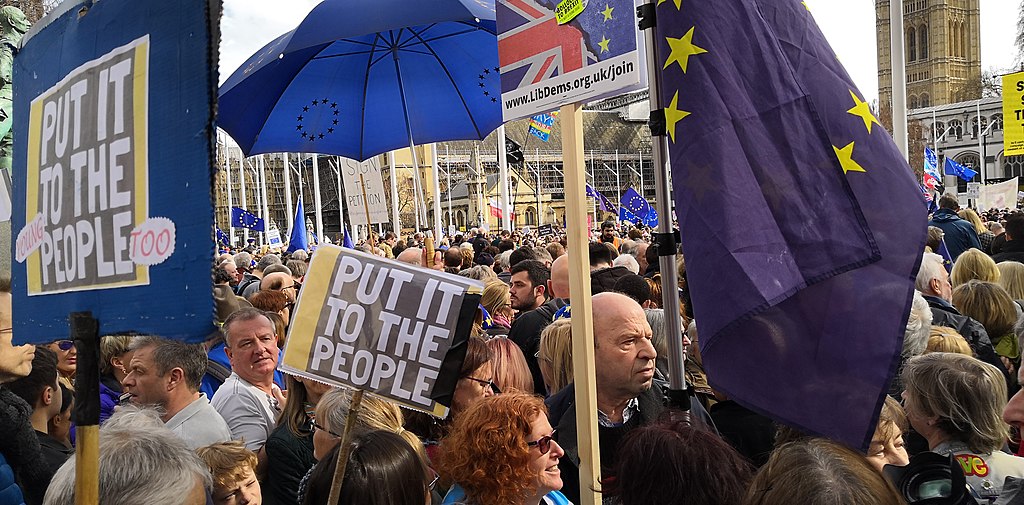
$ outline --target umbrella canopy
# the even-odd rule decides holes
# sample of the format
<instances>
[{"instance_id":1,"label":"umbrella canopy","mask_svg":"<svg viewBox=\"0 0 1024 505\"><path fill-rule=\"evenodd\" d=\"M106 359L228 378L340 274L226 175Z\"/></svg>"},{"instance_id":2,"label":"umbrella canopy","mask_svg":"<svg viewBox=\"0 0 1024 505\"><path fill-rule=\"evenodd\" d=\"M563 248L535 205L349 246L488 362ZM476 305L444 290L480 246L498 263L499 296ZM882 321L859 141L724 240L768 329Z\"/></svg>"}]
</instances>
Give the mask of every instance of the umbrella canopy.
<instances>
[{"instance_id":1,"label":"umbrella canopy","mask_svg":"<svg viewBox=\"0 0 1024 505\"><path fill-rule=\"evenodd\" d=\"M313 152L339 155L358 160L414 144L463 139L482 139L502 123L494 4L492 0L325 0L295 29L277 38L246 61L221 87L218 125L230 134L247 155L275 152Z\"/></svg>"}]
</instances>

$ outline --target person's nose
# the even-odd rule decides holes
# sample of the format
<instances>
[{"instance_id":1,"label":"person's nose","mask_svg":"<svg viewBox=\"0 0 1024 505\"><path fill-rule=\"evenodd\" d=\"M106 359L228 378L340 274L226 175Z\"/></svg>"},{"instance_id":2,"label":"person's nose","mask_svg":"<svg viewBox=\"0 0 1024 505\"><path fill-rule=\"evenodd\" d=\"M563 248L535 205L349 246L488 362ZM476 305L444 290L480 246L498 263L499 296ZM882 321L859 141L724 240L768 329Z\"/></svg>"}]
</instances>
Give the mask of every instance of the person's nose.
<instances>
[{"instance_id":1,"label":"person's nose","mask_svg":"<svg viewBox=\"0 0 1024 505\"><path fill-rule=\"evenodd\" d=\"M642 338L638 354L638 358L644 359L648 359L652 360L657 357L657 352L653 345L652 339L648 338Z\"/></svg>"},{"instance_id":2,"label":"person's nose","mask_svg":"<svg viewBox=\"0 0 1024 505\"><path fill-rule=\"evenodd\" d=\"M684 347L689 347L692 343L693 342L689 339L686 331L683 331L682 336L682 342Z\"/></svg>"},{"instance_id":3,"label":"person's nose","mask_svg":"<svg viewBox=\"0 0 1024 505\"><path fill-rule=\"evenodd\" d=\"M1024 391L1018 391L1009 401L1005 407L1003 413L1003 420L1008 424L1019 427L1024 426L1024 396Z\"/></svg>"},{"instance_id":4,"label":"person's nose","mask_svg":"<svg viewBox=\"0 0 1024 505\"><path fill-rule=\"evenodd\" d=\"M555 458L560 458L564 456L564 451L556 440L551 440L551 445L549 449L549 455Z\"/></svg>"}]
</instances>

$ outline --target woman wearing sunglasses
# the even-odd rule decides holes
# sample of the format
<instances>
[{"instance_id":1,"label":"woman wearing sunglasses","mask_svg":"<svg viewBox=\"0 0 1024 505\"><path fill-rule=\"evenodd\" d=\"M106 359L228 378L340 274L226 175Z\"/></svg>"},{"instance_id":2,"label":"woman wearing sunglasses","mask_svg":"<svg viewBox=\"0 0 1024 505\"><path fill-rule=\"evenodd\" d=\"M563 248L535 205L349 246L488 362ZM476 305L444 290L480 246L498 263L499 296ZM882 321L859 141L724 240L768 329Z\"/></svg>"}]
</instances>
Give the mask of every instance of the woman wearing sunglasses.
<instances>
[{"instance_id":1,"label":"woman wearing sunglasses","mask_svg":"<svg viewBox=\"0 0 1024 505\"><path fill-rule=\"evenodd\" d=\"M60 340L48 345L48 348L56 353L58 358L58 377L61 383L70 389L74 390L74 379L76 374L77 364L77 352L73 340Z\"/></svg>"},{"instance_id":2,"label":"woman wearing sunglasses","mask_svg":"<svg viewBox=\"0 0 1024 505\"><path fill-rule=\"evenodd\" d=\"M444 439L439 468L442 477L455 483L445 498L444 505L562 505L570 503L559 491L563 485L558 464L565 451L553 440L554 431L548 421L546 408L539 396L513 392L487 397L474 404L454 421L450 434Z\"/></svg>"}]
</instances>

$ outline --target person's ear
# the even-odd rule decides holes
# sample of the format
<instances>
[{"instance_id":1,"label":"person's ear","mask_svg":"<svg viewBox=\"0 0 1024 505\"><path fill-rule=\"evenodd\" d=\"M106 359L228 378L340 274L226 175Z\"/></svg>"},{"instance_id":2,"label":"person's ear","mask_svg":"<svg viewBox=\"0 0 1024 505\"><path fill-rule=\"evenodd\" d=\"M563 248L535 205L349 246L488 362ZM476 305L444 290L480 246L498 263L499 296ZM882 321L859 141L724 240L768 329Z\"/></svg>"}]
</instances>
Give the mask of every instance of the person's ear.
<instances>
[{"instance_id":1,"label":"person's ear","mask_svg":"<svg viewBox=\"0 0 1024 505\"><path fill-rule=\"evenodd\" d=\"M184 383L184 373L183 369L179 367L175 367L168 371L167 388L169 390L176 388Z\"/></svg>"},{"instance_id":2,"label":"person's ear","mask_svg":"<svg viewBox=\"0 0 1024 505\"><path fill-rule=\"evenodd\" d=\"M934 293L940 293L940 290L942 282L939 278L934 278L929 281L929 289Z\"/></svg>"},{"instance_id":3,"label":"person's ear","mask_svg":"<svg viewBox=\"0 0 1024 505\"><path fill-rule=\"evenodd\" d=\"M47 385L42 392L41 399L43 406L48 406L52 404L55 392L53 387Z\"/></svg>"}]
</instances>

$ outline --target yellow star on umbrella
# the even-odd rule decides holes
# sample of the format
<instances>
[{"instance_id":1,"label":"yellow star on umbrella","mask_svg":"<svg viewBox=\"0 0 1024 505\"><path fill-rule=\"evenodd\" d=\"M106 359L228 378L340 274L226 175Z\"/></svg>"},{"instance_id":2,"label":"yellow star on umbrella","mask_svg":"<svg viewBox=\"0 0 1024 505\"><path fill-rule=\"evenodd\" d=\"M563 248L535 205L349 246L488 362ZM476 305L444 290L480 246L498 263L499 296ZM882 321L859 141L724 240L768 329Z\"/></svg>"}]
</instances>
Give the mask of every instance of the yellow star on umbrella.
<instances>
[{"instance_id":1,"label":"yellow star on umbrella","mask_svg":"<svg viewBox=\"0 0 1024 505\"><path fill-rule=\"evenodd\" d=\"M610 7L610 5L606 4L606 9L600 12L604 15L604 21L607 21L612 19L612 13L614 9L614 8Z\"/></svg>"},{"instance_id":2,"label":"yellow star on umbrella","mask_svg":"<svg viewBox=\"0 0 1024 505\"><path fill-rule=\"evenodd\" d=\"M692 39L696 28L692 27L682 38L677 38L665 37L671 49L671 52L663 68L666 69L674 62L678 63L684 73L687 71L688 58L693 55L701 54L707 52L706 50L693 44Z\"/></svg>"},{"instance_id":3,"label":"yellow star on umbrella","mask_svg":"<svg viewBox=\"0 0 1024 505\"><path fill-rule=\"evenodd\" d=\"M833 148L844 172L844 174L851 172L866 172L864 168L855 161L852 158L854 146L854 142L851 142L843 148L839 148L833 145Z\"/></svg>"},{"instance_id":4,"label":"yellow star on umbrella","mask_svg":"<svg viewBox=\"0 0 1024 505\"><path fill-rule=\"evenodd\" d=\"M869 134L871 133L872 127L872 123L880 124L876 117L872 113L868 104L860 100L854 92L850 89L850 94L854 101L855 106L847 111L848 113L862 118Z\"/></svg>"},{"instance_id":5,"label":"yellow star on umbrella","mask_svg":"<svg viewBox=\"0 0 1024 505\"><path fill-rule=\"evenodd\" d=\"M604 36L602 36L602 40L597 43L600 47L600 51L601 53L610 51L608 46L610 42L611 41Z\"/></svg>"},{"instance_id":6,"label":"yellow star on umbrella","mask_svg":"<svg viewBox=\"0 0 1024 505\"><path fill-rule=\"evenodd\" d=\"M683 0L673 0L674 3L677 9L677 10L681 10L681 1ZM663 3L667 1L668 0L659 0L657 4L659 6Z\"/></svg>"},{"instance_id":7,"label":"yellow star on umbrella","mask_svg":"<svg viewBox=\"0 0 1024 505\"><path fill-rule=\"evenodd\" d=\"M669 106L665 109L666 129L673 143L675 142L675 128L677 123L692 113L678 109L678 90L674 95Z\"/></svg>"}]
</instances>

